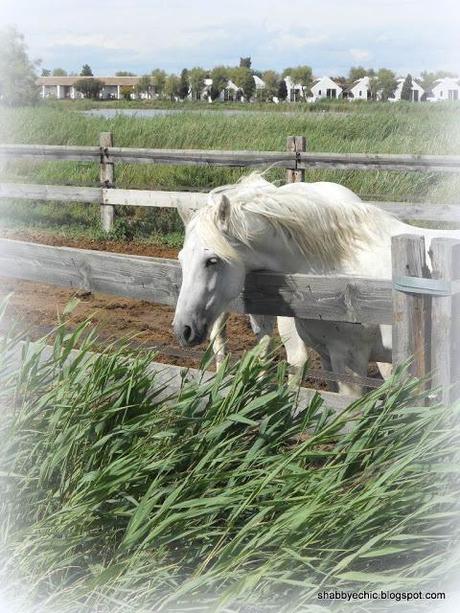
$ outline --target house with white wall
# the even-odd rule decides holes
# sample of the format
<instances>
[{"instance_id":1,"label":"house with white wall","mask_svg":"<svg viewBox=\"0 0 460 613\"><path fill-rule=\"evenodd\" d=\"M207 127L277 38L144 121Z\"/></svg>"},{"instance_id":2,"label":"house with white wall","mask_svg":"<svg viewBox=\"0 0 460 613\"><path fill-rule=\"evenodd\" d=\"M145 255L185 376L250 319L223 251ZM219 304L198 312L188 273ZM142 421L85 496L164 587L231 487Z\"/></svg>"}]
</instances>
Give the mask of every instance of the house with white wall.
<instances>
[{"instance_id":1,"label":"house with white wall","mask_svg":"<svg viewBox=\"0 0 460 613\"><path fill-rule=\"evenodd\" d=\"M222 101L240 101L243 95L242 89L235 84L230 78L226 85L219 94L218 99Z\"/></svg>"},{"instance_id":2,"label":"house with white wall","mask_svg":"<svg viewBox=\"0 0 460 613\"><path fill-rule=\"evenodd\" d=\"M312 96L313 100L323 99L321 98L336 99L342 97L343 88L340 86L329 77L324 75L323 77L315 79L314 85L311 88Z\"/></svg>"},{"instance_id":3,"label":"house with white wall","mask_svg":"<svg viewBox=\"0 0 460 613\"><path fill-rule=\"evenodd\" d=\"M432 89L432 95L427 99L430 101L453 101L460 100L460 79L456 78L446 77L436 81L434 86Z\"/></svg>"},{"instance_id":4,"label":"house with white wall","mask_svg":"<svg viewBox=\"0 0 460 613\"><path fill-rule=\"evenodd\" d=\"M305 87L299 83L295 83L291 76L287 75L284 79L286 85L287 93L286 101L291 102L297 102L301 100L306 98L305 93Z\"/></svg>"},{"instance_id":5,"label":"house with white wall","mask_svg":"<svg viewBox=\"0 0 460 613\"><path fill-rule=\"evenodd\" d=\"M253 75L253 77L255 84L255 88L256 92L261 90L265 89L266 85L264 81L257 75Z\"/></svg>"},{"instance_id":6,"label":"house with white wall","mask_svg":"<svg viewBox=\"0 0 460 613\"><path fill-rule=\"evenodd\" d=\"M126 87L132 89L133 95L140 77L131 76L109 77L84 77L76 75L75 76L43 77L38 78L37 83L41 89L40 93L42 98L70 99L80 99L84 97L75 87L75 83L80 80L96 78L97 80L102 81L104 85L99 96L102 99L122 99L122 88Z\"/></svg>"},{"instance_id":7,"label":"house with white wall","mask_svg":"<svg viewBox=\"0 0 460 613\"><path fill-rule=\"evenodd\" d=\"M243 89L235 84L231 79L229 79L225 88L220 92L219 96L219 100L224 101L244 101L245 99ZM259 90L263 90L265 87L265 82L261 78L256 75L253 75L253 78L255 86L255 93ZM212 85L212 78L211 83Z\"/></svg>"},{"instance_id":8,"label":"house with white wall","mask_svg":"<svg viewBox=\"0 0 460 613\"><path fill-rule=\"evenodd\" d=\"M371 97L371 88L369 75L364 77L357 79L349 89L348 92L348 96L350 100L369 100Z\"/></svg>"},{"instance_id":9,"label":"house with white wall","mask_svg":"<svg viewBox=\"0 0 460 613\"><path fill-rule=\"evenodd\" d=\"M424 90L414 77L412 77L411 96L411 102L421 102L424 94ZM398 85L392 97L389 97L388 100L392 102L401 100L401 95L403 87L404 82L406 77L399 77L397 80Z\"/></svg>"}]
</instances>

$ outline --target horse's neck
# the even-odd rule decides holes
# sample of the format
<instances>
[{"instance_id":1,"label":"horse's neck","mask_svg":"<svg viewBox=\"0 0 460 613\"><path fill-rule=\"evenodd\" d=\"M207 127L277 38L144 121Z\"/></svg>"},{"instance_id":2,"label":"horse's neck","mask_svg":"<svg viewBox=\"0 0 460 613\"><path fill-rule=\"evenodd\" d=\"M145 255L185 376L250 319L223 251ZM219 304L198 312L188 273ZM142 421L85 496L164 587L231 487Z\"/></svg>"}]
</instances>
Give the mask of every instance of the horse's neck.
<instances>
[{"instance_id":1,"label":"horse's neck","mask_svg":"<svg viewBox=\"0 0 460 613\"><path fill-rule=\"evenodd\" d=\"M256 270L268 270L288 274L326 274L334 272L340 273L343 269L341 264L325 266L321 261L313 258L307 260L304 254L295 246L289 247L281 241L273 239L266 244L260 244L251 249L244 247L238 249L244 260L248 272Z\"/></svg>"}]
</instances>

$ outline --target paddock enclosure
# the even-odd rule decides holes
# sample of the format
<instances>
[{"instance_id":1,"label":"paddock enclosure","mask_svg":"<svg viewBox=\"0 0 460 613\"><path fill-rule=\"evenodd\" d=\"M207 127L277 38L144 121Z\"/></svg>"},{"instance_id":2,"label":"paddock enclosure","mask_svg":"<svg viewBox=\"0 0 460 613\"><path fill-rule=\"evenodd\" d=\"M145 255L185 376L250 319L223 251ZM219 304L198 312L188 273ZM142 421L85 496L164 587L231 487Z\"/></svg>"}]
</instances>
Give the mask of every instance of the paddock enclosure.
<instances>
[{"instance_id":1,"label":"paddock enclosure","mask_svg":"<svg viewBox=\"0 0 460 613\"><path fill-rule=\"evenodd\" d=\"M393 281L340 276L286 275L271 273L248 274L243 292L231 306L231 310L237 313L295 316L303 318L366 324L393 324L393 364L399 364L413 357L410 370L415 376L427 378L434 391L432 395L447 402L460 395L453 385L460 379L460 350L458 346L460 274L460 242L445 238L433 239L430 252L432 273L428 271L423 237L406 235L394 238L392 243ZM103 132L98 146L0 145L0 159L64 160L77 162L96 162L100 169L100 187L83 187L10 183L0 183L0 198L65 202L97 203L100 207L101 223L106 232L112 228L117 206L161 207L174 208L179 204L194 210L205 205L207 193L116 189L115 164L159 164L204 165L250 168L274 166L286 169L288 181L304 181L305 169L314 167L344 169L460 173L460 156L311 153L307 151L305 137L288 137L285 152L147 149L113 147L112 133ZM0 272L2 276L74 289L145 300L162 305L175 306L181 282L180 266L176 260L37 244L18 240L0 239ZM391 202L371 202L405 221L429 223L460 223L460 205L443 205ZM330 406L343 406L346 399L332 393L322 393Z\"/></svg>"}]
</instances>

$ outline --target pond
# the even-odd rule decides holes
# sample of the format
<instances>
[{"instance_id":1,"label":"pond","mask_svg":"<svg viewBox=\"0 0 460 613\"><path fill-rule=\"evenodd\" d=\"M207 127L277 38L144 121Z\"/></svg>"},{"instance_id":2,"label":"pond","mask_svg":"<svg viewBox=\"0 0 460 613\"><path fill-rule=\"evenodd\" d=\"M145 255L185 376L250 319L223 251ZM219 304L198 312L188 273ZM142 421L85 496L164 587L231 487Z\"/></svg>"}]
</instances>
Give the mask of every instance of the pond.
<instances>
[{"instance_id":1,"label":"pond","mask_svg":"<svg viewBox=\"0 0 460 613\"><path fill-rule=\"evenodd\" d=\"M110 108L99 108L79 112L89 116L102 117L106 119L112 119L121 115L142 118L150 118L188 113L197 114L215 114L231 116L246 115L265 115L271 111L230 109L216 110L166 109L142 109L122 108L118 109ZM301 111L273 111L276 115L293 116L303 114L325 116L331 115L330 111L311 111L306 113ZM347 116L349 112L333 112L334 115Z\"/></svg>"}]
</instances>

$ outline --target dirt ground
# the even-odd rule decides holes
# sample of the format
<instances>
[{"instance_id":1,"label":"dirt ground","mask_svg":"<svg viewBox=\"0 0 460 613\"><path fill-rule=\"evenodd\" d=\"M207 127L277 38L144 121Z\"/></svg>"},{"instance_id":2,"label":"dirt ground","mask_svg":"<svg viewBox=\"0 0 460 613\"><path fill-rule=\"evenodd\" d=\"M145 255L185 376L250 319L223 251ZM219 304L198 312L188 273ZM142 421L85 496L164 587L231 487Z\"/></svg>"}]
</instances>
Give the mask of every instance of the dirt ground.
<instances>
[{"instance_id":1,"label":"dirt ground","mask_svg":"<svg viewBox=\"0 0 460 613\"><path fill-rule=\"evenodd\" d=\"M71 316L70 326L90 318L97 327L102 342L107 342L133 336L133 343L156 348L158 352L158 361L190 367L198 367L206 346L187 349L180 347L172 332L173 308L148 302L100 294L84 294L79 296L80 302ZM7 317L19 322L21 327L28 331L28 336L33 340L49 332L58 322L58 315L75 295L75 291L59 288L54 286L0 277L0 298L12 293L7 312ZM127 242L84 240L74 240L63 237L56 237L40 231L2 231L3 237L58 246L63 246L169 258L177 258L177 250L172 248ZM248 317L238 315L231 315L228 327L228 348L232 355L237 357L255 344L255 338L250 328ZM319 360L313 360L312 367L319 368Z\"/></svg>"}]
</instances>

